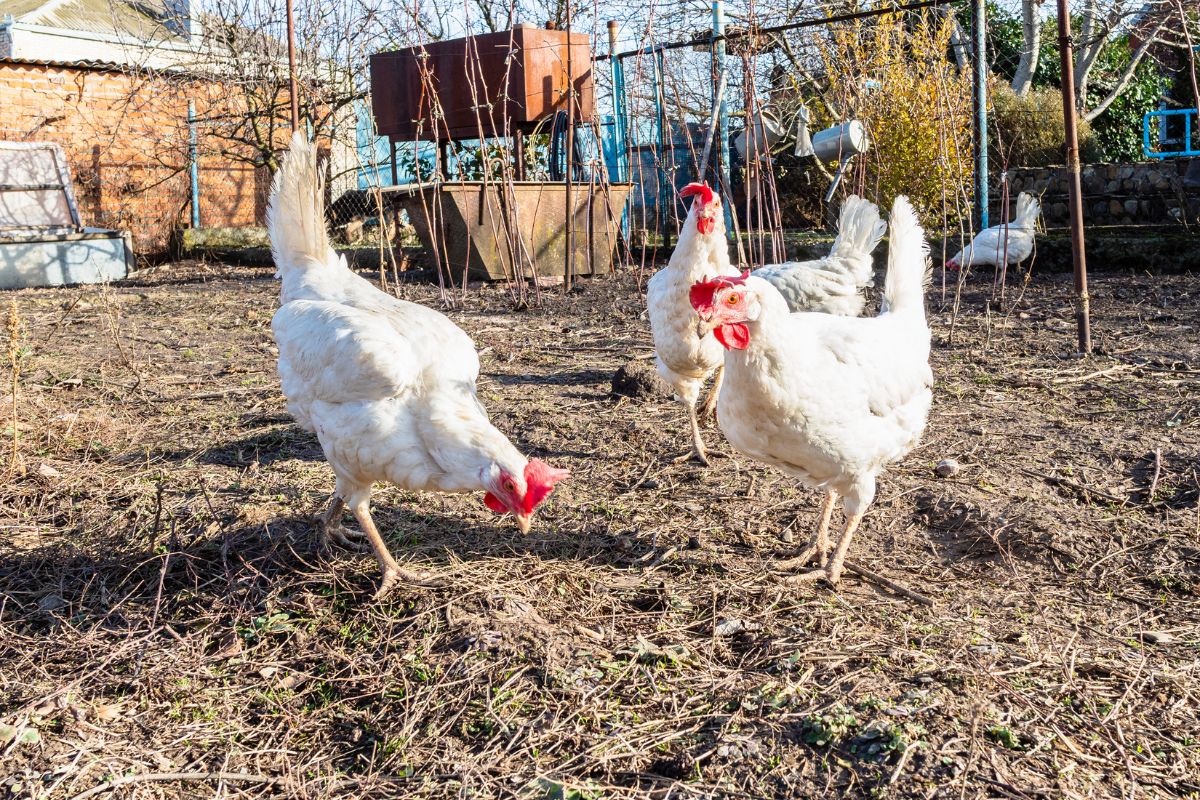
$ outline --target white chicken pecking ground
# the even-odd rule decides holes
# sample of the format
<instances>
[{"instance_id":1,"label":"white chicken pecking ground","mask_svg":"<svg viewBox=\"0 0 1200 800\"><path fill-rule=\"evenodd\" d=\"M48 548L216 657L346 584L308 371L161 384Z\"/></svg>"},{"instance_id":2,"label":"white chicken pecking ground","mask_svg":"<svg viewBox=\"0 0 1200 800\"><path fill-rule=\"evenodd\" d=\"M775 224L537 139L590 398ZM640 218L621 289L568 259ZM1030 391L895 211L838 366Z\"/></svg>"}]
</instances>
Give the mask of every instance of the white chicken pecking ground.
<instances>
[{"instance_id":1,"label":"white chicken pecking ground","mask_svg":"<svg viewBox=\"0 0 1200 800\"><path fill-rule=\"evenodd\" d=\"M946 262L948 269L957 270L967 267L1005 264L1010 265L1019 264L1031 256L1034 249L1037 224L1041 210L1039 201L1030 193L1020 193L1017 198L1015 214L1011 222L990 227L977 234L969 245Z\"/></svg>"},{"instance_id":2,"label":"white chicken pecking ground","mask_svg":"<svg viewBox=\"0 0 1200 800\"><path fill-rule=\"evenodd\" d=\"M281 306L271 323L279 351L279 374L288 409L302 428L315 434L336 477L336 488L320 524L325 543L359 548L364 537L384 573L376 597L385 596L400 580L421 585L432 581L401 566L393 558L371 516L369 504L373 482L386 481L406 489L443 492L485 491L485 505L497 513L513 513L523 534L528 532L535 509L569 473L522 455L489 420L475 393L480 363L472 339L444 315L432 309L387 295L350 270L329 246L315 146L297 132L274 182L267 213L274 260L281 280ZM363 533L347 531L340 523L343 507L349 507Z\"/></svg>"},{"instance_id":3,"label":"white chicken pecking ground","mask_svg":"<svg viewBox=\"0 0 1200 800\"><path fill-rule=\"evenodd\" d=\"M842 317L819 313L791 313L781 293L767 281L753 276L717 278L696 283L690 298L697 312L725 347L725 378L717 408L718 424L733 447L750 458L775 466L806 485L826 491L818 527L809 545L797 556L777 566L786 569L807 565L815 555L820 568L796 577L800 579L825 578L833 585L839 581L852 537L875 495L877 477L887 465L905 456L918 444L931 407L933 378L929 364L930 334L924 311L924 291L931 267L924 233L907 198L898 197L890 219L889 261L880 315L868 318ZM828 533L834 505L841 496L847 521L831 556Z\"/></svg>"},{"instance_id":4,"label":"white chicken pecking ground","mask_svg":"<svg viewBox=\"0 0 1200 800\"><path fill-rule=\"evenodd\" d=\"M659 373L688 410L692 447L691 456L704 465L708 464L696 407L703 385L714 372L718 373L702 412L705 417L713 412L721 388L723 351L710 332L698 329L695 312L688 298L692 286L699 280L740 274L729 259L721 200L707 184L693 183L681 190L681 197L695 196L668 264L651 278L647 287L647 304ZM849 196L843 204L839 217L839 231L827 258L765 266L752 273L776 285L793 311L814 311L853 316L861 314L865 300L862 290L873 282L872 253L886 229L875 204L856 196Z\"/></svg>"}]
</instances>

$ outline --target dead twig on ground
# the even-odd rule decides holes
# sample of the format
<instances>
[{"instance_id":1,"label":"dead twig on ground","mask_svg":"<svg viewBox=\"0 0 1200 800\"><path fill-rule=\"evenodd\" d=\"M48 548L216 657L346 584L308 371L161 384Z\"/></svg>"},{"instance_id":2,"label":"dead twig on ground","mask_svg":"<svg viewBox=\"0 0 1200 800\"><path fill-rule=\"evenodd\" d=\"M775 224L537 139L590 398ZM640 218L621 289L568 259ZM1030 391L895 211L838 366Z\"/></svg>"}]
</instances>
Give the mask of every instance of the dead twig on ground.
<instances>
[{"instance_id":1,"label":"dead twig on ground","mask_svg":"<svg viewBox=\"0 0 1200 800\"><path fill-rule=\"evenodd\" d=\"M1162 452L1161 447L1154 450L1153 473L1147 493L1146 498L1147 504L1153 504L1162 469Z\"/></svg>"},{"instance_id":2,"label":"dead twig on ground","mask_svg":"<svg viewBox=\"0 0 1200 800\"><path fill-rule=\"evenodd\" d=\"M843 563L846 570L866 580L920 604L930 607L935 607L935 602L932 598L909 589L855 562L847 561Z\"/></svg>"},{"instance_id":3,"label":"dead twig on ground","mask_svg":"<svg viewBox=\"0 0 1200 800\"><path fill-rule=\"evenodd\" d=\"M1128 503L1128 498L1121 498L1101 490L1057 476L1021 467L1020 471L1033 477L1037 477L1057 485L1065 486L1123 505Z\"/></svg>"}]
</instances>

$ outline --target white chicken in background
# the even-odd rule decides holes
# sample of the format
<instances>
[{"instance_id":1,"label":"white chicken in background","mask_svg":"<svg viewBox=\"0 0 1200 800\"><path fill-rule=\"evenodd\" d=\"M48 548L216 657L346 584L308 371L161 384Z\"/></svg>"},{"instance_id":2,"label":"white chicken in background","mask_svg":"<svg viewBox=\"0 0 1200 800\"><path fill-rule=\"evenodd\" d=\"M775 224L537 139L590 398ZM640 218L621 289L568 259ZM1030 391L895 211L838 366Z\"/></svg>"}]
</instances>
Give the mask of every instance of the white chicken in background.
<instances>
[{"instance_id":1,"label":"white chicken in background","mask_svg":"<svg viewBox=\"0 0 1200 800\"><path fill-rule=\"evenodd\" d=\"M679 241L667 265L653 276L647 285L647 303L659 372L688 410L692 441L692 457L707 466L707 457L699 427L696 405L704 382L723 364L722 346L710 332L698 330L696 314L688 298L692 286L699 280L740 273L730 262L721 200L707 184L693 183L681 190L680 197L695 197L680 233ZM786 263L764 267L754 273L778 287L793 310L859 315L865 302L860 290L870 285L873 277L871 253L886 230L875 204L852 195L844 202L839 219L839 231L828 257L815 261ZM713 413L722 378L720 371L703 409L704 416Z\"/></svg>"},{"instance_id":2,"label":"white chicken in background","mask_svg":"<svg viewBox=\"0 0 1200 800\"><path fill-rule=\"evenodd\" d=\"M946 267L957 271L963 267L1006 264L1011 265L1019 263L1030 257L1034 249L1036 228L1041 209L1039 201L1030 193L1020 193L1017 198L1015 215L1010 223L992 226L977 234L969 245L946 262Z\"/></svg>"},{"instance_id":3,"label":"white chicken in background","mask_svg":"<svg viewBox=\"0 0 1200 800\"><path fill-rule=\"evenodd\" d=\"M688 299L690 287L698 281L738 273L730 262L721 203L711 188L704 184L692 183L680 192L681 197L695 196L668 264L651 277L647 285L647 305L658 371L688 410L692 441L692 456L703 464L708 463L699 428L696 405L705 382L723 361L722 347L710 333L699 331L696 313ZM719 382L714 388L704 409L706 415L711 413Z\"/></svg>"},{"instance_id":4,"label":"white chicken in background","mask_svg":"<svg viewBox=\"0 0 1200 800\"><path fill-rule=\"evenodd\" d=\"M696 283L690 297L696 311L725 347L725 376L717 411L719 425L732 446L749 457L774 466L807 485L827 492L818 527L809 546L798 556L779 565L784 568L803 566L816 556L820 568L798 578L824 577L833 585L840 579L850 541L875 495L877 477L886 465L903 457L917 445L931 406L930 333L924 313L924 290L929 274L928 244L909 200L900 196L893 206L888 266L881 314L870 318L841 317L817 313L790 313L784 298L769 282L753 276L721 277ZM834 505L841 496L847 521L831 557L828 532Z\"/></svg>"},{"instance_id":5,"label":"white chicken in background","mask_svg":"<svg viewBox=\"0 0 1200 800\"><path fill-rule=\"evenodd\" d=\"M752 275L768 281L782 294L792 312L818 312L848 316L861 316L865 303L865 297L862 290L873 283L874 274L872 253L886 232L886 223L881 219L877 205L863 198L851 194L843 203L839 217L838 234L827 257L818 260L768 265L753 271Z\"/></svg>"},{"instance_id":6,"label":"white chicken in background","mask_svg":"<svg viewBox=\"0 0 1200 800\"><path fill-rule=\"evenodd\" d=\"M274 182L268 209L268 222L274 259L282 281L281 306L271 323L279 351L279 372L289 411L301 427L316 434L336 478L336 489L320 522L324 541L359 548L364 535L384 573L376 597L386 595L399 580L428 584L424 577L400 567L390 553L369 512L372 483L383 480L411 490L450 492L485 491L485 505L496 513L512 513L523 533L528 532L535 509L569 473L522 455L489 420L475 393L479 364L473 341L442 313L383 293L348 268L329 246L315 146L297 132ZM339 522L345 505L362 527L362 533L347 531Z\"/></svg>"}]
</instances>

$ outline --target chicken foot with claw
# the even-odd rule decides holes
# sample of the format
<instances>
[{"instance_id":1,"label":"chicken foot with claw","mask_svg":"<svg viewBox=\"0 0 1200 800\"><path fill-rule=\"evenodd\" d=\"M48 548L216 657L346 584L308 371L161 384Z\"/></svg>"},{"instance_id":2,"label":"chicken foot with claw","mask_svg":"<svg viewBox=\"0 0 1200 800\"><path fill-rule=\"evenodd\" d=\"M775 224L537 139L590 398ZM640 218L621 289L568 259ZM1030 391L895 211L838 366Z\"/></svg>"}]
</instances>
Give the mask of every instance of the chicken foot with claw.
<instances>
[{"instance_id":1,"label":"chicken foot with claw","mask_svg":"<svg viewBox=\"0 0 1200 800\"><path fill-rule=\"evenodd\" d=\"M342 524L340 518L345 506L343 499L335 493L331 497L327 508L319 520L322 548L332 549L334 545L359 552L366 552L368 548L364 535L360 532L347 529Z\"/></svg>"},{"instance_id":2,"label":"chicken foot with claw","mask_svg":"<svg viewBox=\"0 0 1200 800\"><path fill-rule=\"evenodd\" d=\"M416 586L435 587L443 585L440 581L402 567L395 561L374 522L369 510L369 499L363 498L350 502L350 509L361 527L374 553L383 573L383 577L375 596L376 601L387 596L400 581Z\"/></svg>"},{"instance_id":3,"label":"chicken foot with claw","mask_svg":"<svg viewBox=\"0 0 1200 800\"><path fill-rule=\"evenodd\" d=\"M846 556L854 533L861 522L863 514L859 513L849 516L842 534L838 541L836 548L827 564L820 568L792 576L787 579L787 583L796 583L807 582L823 578L832 586L836 586L845 567Z\"/></svg>"},{"instance_id":4,"label":"chicken foot with claw","mask_svg":"<svg viewBox=\"0 0 1200 800\"><path fill-rule=\"evenodd\" d=\"M823 567L827 564L830 547L828 532L834 507L838 497L837 493L831 490L826 493L819 523L817 530L807 546L798 555L776 563L776 568L785 571L808 565L815 556L819 559L819 566Z\"/></svg>"}]
</instances>

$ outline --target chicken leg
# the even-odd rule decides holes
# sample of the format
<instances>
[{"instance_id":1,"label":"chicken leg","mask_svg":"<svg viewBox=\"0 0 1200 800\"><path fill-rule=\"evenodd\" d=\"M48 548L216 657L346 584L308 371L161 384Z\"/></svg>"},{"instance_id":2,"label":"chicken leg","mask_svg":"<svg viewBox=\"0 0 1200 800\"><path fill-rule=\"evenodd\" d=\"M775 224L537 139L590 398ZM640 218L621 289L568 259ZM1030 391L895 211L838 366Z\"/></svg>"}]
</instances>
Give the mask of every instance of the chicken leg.
<instances>
[{"instance_id":1,"label":"chicken leg","mask_svg":"<svg viewBox=\"0 0 1200 800\"><path fill-rule=\"evenodd\" d=\"M386 597L400 580L418 586L440 586L439 582L415 572L403 568L395 561L374 522L369 509L369 490L351 496L348 503L349 507L362 529L380 565L383 575L381 583L375 595L376 600Z\"/></svg>"},{"instance_id":2,"label":"chicken leg","mask_svg":"<svg viewBox=\"0 0 1200 800\"><path fill-rule=\"evenodd\" d=\"M709 466L706 450L700 432L697 410L694 404L689 405L689 421L691 430L693 451L692 455L696 460L704 466Z\"/></svg>"},{"instance_id":3,"label":"chicken leg","mask_svg":"<svg viewBox=\"0 0 1200 800\"><path fill-rule=\"evenodd\" d=\"M849 516L835 550L827 565L817 569L789 577L786 582L793 583L807 582L823 578L832 586L836 586L839 581L844 568L847 553L852 538L863 517L863 513L859 512Z\"/></svg>"},{"instance_id":4,"label":"chicken leg","mask_svg":"<svg viewBox=\"0 0 1200 800\"><path fill-rule=\"evenodd\" d=\"M788 570L807 565L815 555L819 560L819 566L824 567L827 563L830 546L828 532L832 515L838 496L837 491L829 490L826 494L818 527L813 537L803 551L796 556L776 564L776 568L782 570Z\"/></svg>"},{"instance_id":5,"label":"chicken leg","mask_svg":"<svg viewBox=\"0 0 1200 800\"><path fill-rule=\"evenodd\" d=\"M724 376L724 365L722 364L717 370L712 387L706 399L702 409L702 417L706 419L715 415L718 399Z\"/></svg>"},{"instance_id":6,"label":"chicken leg","mask_svg":"<svg viewBox=\"0 0 1200 800\"><path fill-rule=\"evenodd\" d=\"M690 430L692 441L692 450L673 459L674 462L681 462L693 459L705 467L709 466L706 450L701 435L696 407L694 403L685 402L688 409Z\"/></svg>"}]
</instances>

